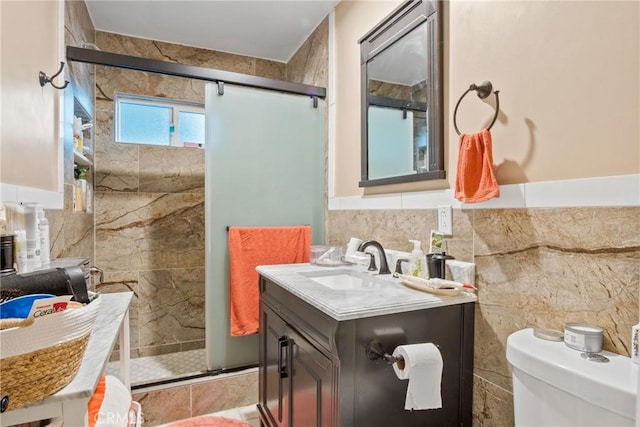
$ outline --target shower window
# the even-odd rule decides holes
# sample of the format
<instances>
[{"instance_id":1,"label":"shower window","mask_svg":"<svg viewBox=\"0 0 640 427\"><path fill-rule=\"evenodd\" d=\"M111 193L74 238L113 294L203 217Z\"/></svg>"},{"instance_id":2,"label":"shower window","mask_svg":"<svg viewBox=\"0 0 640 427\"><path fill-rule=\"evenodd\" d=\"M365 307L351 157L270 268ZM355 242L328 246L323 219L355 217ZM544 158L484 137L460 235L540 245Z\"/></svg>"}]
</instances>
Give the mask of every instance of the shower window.
<instances>
[{"instance_id":1,"label":"shower window","mask_svg":"<svg viewBox=\"0 0 640 427\"><path fill-rule=\"evenodd\" d=\"M143 144L164 146L197 147L204 147L204 124L205 120L203 104L191 103L178 100L154 97L126 94L116 94L114 105L115 142L131 144Z\"/></svg>"}]
</instances>

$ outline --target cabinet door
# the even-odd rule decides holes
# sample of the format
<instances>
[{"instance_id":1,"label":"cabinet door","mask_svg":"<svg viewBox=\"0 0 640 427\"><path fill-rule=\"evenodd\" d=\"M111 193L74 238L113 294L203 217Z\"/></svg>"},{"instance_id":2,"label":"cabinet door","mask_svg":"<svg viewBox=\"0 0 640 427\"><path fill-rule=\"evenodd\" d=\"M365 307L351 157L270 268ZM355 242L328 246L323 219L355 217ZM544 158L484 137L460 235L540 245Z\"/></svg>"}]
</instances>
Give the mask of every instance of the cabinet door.
<instances>
[{"instance_id":1,"label":"cabinet door","mask_svg":"<svg viewBox=\"0 0 640 427\"><path fill-rule=\"evenodd\" d=\"M332 417L334 400L332 395L333 375L333 368L332 361L328 358L292 328L288 328L288 333L290 340L291 362L291 386L292 390L291 401L291 427L328 427L333 425Z\"/></svg>"},{"instance_id":2,"label":"cabinet door","mask_svg":"<svg viewBox=\"0 0 640 427\"><path fill-rule=\"evenodd\" d=\"M260 360L260 403L269 420L270 424L274 426L284 427L289 425L289 408L288 399L290 384L289 349L290 341L286 333L286 323L276 314L268 308L263 306L261 313Z\"/></svg>"},{"instance_id":3,"label":"cabinet door","mask_svg":"<svg viewBox=\"0 0 640 427\"><path fill-rule=\"evenodd\" d=\"M64 1L0 1L1 17L1 71L0 76L2 116L1 124L0 183L26 187L52 192L62 196L63 174L62 154L63 142L59 131L64 90L57 90L48 84L40 88L38 77L40 70L50 77L58 71L63 50L64 20ZM66 72L54 79L56 85L63 85Z\"/></svg>"}]
</instances>

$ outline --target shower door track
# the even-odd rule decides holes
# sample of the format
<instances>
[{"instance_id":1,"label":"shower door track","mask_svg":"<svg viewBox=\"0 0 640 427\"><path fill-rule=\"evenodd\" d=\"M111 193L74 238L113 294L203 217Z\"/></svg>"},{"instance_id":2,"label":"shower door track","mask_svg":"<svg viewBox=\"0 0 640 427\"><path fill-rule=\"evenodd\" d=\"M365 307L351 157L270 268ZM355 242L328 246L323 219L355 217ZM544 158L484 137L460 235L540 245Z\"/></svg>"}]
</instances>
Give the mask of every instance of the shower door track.
<instances>
[{"instance_id":1,"label":"shower door track","mask_svg":"<svg viewBox=\"0 0 640 427\"><path fill-rule=\"evenodd\" d=\"M209 371L204 371L197 374L186 375L178 377L163 380L148 382L131 386L132 391L140 390L158 386L173 384L196 379L210 377L214 377L222 374L226 374L243 371L249 369L258 367L257 363L244 366L232 368L222 368Z\"/></svg>"},{"instance_id":2,"label":"shower door track","mask_svg":"<svg viewBox=\"0 0 640 427\"><path fill-rule=\"evenodd\" d=\"M326 98L326 89L322 87L289 82L232 72L151 59L113 53L97 50L70 46L66 46L66 53L67 60L98 65L110 66L120 68L195 79L219 83L227 83L256 88L283 92L321 98Z\"/></svg>"}]
</instances>

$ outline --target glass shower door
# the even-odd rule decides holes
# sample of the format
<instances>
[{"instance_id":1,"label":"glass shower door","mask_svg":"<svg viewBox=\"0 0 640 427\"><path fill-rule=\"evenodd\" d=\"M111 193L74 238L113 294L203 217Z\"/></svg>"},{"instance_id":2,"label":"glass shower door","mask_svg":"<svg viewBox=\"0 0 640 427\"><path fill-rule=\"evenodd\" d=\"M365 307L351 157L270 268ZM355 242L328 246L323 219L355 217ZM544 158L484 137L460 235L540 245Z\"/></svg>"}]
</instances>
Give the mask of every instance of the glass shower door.
<instances>
[{"instance_id":1,"label":"glass shower door","mask_svg":"<svg viewBox=\"0 0 640 427\"><path fill-rule=\"evenodd\" d=\"M311 97L224 84L224 95L219 95L217 84L207 84L206 95L205 190L206 326L207 365L209 370L233 368L258 364L258 335L230 337L229 302L229 264L227 226L278 226L311 224L314 244L324 242L325 101L319 98L316 108Z\"/></svg>"}]
</instances>

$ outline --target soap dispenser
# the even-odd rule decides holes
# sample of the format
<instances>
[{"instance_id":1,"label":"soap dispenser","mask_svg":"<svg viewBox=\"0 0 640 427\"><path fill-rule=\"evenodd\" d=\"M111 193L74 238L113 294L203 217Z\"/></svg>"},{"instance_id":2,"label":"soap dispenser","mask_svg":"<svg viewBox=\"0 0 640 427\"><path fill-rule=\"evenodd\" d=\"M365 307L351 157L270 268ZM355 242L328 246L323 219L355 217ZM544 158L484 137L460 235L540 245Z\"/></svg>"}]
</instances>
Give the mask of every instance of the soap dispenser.
<instances>
[{"instance_id":1,"label":"soap dispenser","mask_svg":"<svg viewBox=\"0 0 640 427\"><path fill-rule=\"evenodd\" d=\"M409 265L409 274L416 276L420 276L424 269L424 261L425 255L421 248L421 242L417 240L408 240L414 244L414 249L412 250Z\"/></svg>"}]
</instances>

